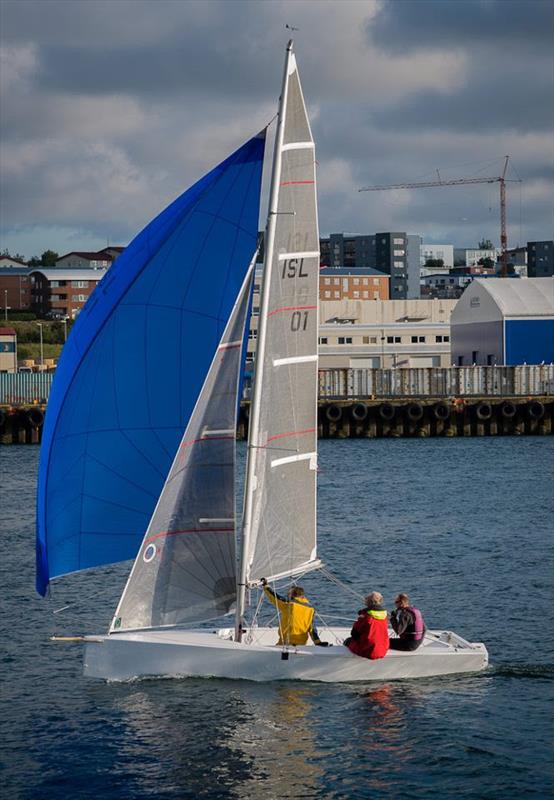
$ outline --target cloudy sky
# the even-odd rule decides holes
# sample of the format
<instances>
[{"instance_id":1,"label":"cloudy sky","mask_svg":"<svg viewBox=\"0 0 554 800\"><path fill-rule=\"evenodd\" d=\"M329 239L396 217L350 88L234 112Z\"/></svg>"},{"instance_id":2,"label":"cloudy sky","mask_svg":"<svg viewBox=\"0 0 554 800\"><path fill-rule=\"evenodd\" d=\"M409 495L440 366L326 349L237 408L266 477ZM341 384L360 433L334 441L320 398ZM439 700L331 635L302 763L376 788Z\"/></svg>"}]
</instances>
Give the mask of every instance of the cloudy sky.
<instances>
[{"instance_id":1,"label":"cloudy sky","mask_svg":"<svg viewBox=\"0 0 554 800\"><path fill-rule=\"evenodd\" d=\"M295 46L317 146L321 233L402 230L421 234L427 242L474 246L481 237L499 240L499 184L382 192L357 192L362 186L434 179L438 167L443 178L493 176L501 173L504 155L511 154L510 178L523 180L508 186L509 245L554 236L554 3L545 0L149 0L1 0L1 188L0 247L29 257L48 248L61 252L128 243L146 222L193 182L263 126L275 113L289 23L297 28Z\"/></svg>"}]
</instances>

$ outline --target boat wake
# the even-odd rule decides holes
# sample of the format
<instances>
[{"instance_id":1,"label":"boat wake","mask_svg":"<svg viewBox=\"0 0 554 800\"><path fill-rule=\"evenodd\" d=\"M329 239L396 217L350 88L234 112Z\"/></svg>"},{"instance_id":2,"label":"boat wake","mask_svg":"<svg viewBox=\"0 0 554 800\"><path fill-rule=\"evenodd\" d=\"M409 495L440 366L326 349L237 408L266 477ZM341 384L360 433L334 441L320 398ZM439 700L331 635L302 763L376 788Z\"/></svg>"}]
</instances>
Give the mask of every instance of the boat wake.
<instances>
[{"instance_id":1,"label":"boat wake","mask_svg":"<svg viewBox=\"0 0 554 800\"><path fill-rule=\"evenodd\" d=\"M525 678L549 680L554 680L554 664L535 664L515 663L511 664L500 665L492 668L488 673L495 676L515 678Z\"/></svg>"}]
</instances>

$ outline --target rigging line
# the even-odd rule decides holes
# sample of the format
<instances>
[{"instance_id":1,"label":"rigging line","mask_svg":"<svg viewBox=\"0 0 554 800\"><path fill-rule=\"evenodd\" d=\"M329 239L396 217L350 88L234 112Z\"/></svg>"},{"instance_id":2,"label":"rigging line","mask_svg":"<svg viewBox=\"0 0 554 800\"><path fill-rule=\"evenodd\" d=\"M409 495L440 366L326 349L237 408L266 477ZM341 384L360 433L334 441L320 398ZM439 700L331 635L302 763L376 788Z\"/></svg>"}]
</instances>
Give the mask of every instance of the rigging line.
<instances>
[{"instance_id":1,"label":"rigging line","mask_svg":"<svg viewBox=\"0 0 554 800\"><path fill-rule=\"evenodd\" d=\"M332 631L326 620L319 612L315 611L315 615L319 621L320 619L322 626L327 632L330 635L335 639L335 642L342 645L343 643L342 639L336 633Z\"/></svg>"},{"instance_id":2,"label":"rigging line","mask_svg":"<svg viewBox=\"0 0 554 800\"><path fill-rule=\"evenodd\" d=\"M330 581L334 583L341 588L346 592L351 594L359 600L360 598L363 602L363 595L352 589L346 584L341 581L335 576L326 569L322 568L321 571Z\"/></svg>"}]
</instances>

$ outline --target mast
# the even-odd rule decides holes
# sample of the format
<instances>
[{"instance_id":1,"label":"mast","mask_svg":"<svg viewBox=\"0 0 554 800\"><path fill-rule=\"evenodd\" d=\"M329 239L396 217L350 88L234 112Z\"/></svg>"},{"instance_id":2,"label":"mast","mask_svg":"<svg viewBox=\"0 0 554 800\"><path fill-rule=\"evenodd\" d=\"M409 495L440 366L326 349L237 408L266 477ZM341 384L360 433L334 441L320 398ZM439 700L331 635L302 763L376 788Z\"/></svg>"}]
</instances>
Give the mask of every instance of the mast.
<instances>
[{"instance_id":1,"label":"mast","mask_svg":"<svg viewBox=\"0 0 554 800\"><path fill-rule=\"evenodd\" d=\"M262 278L256 361L248 440L247 459L241 544L237 578L237 596L235 630L235 641L242 641L242 619L245 608L247 563L246 559L251 531L253 503L253 493L255 486L255 460L252 455L258 443L264 359L270 284L278 206L282 151L284 132L284 113L287 97L290 59L292 54L293 43L290 39L287 45L274 148L268 215L266 226L264 268Z\"/></svg>"}]
</instances>

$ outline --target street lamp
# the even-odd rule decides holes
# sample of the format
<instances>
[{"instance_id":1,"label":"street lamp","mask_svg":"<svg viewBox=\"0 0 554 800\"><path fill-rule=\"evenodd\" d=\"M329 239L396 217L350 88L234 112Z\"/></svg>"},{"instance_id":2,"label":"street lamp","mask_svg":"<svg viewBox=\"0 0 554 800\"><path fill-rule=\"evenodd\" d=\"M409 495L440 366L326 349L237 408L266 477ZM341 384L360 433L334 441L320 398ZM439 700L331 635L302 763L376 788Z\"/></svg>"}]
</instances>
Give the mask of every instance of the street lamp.
<instances>
[{"instance_id":1,"label":"street lamp","mask_svg":"<svg viewBox=\"0 0 554 800\"><path fill-rule=\"evenodd\" d=\"M7 324L8 320L8 291L6 288L4 291L4 299L5 317L5 321Z\"/></svg>"},{"instance_id":2,"label":"street lamp","mask_svg":"<svg viewBox=\"0 0 554 800\"><path fill-rule=\"evenodd\" d=\"M43 347L43 323L39 322L35 322L39 326L40 334L40 362L42 368L44 366Z\"/></svg>"}]
</instances>

